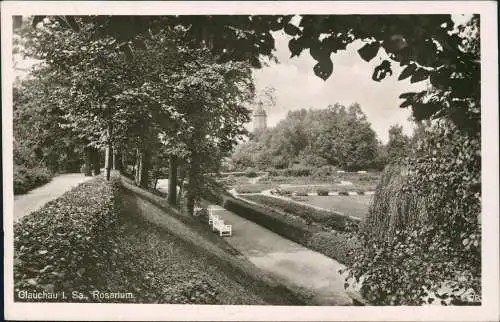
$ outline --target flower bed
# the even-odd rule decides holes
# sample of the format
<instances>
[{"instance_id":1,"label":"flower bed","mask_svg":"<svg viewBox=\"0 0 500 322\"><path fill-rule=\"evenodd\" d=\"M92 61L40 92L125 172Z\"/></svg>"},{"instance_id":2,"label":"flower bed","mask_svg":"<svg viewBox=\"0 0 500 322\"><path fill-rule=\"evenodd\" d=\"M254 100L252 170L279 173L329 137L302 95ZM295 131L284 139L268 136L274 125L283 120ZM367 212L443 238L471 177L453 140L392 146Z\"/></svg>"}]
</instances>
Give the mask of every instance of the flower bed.
<instances>
[{"instance_id":1,"label":"flower bed","mask_svg":"<svg viewBox=\"0 0 500 322\"><path fill-rule=\"evenodd\" d=\"M14 227L14 295L15 301L43 302L52 301L71 301L71 295L73 290L88 291L97 289L103 277L99 269L105 265L106 258L113 250L113 244L108 236L112 235L117 215L115 193L118 188L116 177L110 183L100 176L77 186L57 199L47 203L44 207L28 216L23 217ZM23 295L23 291L30 293L43 291L53 294L58 294L59 298L26 299ZM63 291L67 299L61 298Z\"/></svg>"}]
</instances>

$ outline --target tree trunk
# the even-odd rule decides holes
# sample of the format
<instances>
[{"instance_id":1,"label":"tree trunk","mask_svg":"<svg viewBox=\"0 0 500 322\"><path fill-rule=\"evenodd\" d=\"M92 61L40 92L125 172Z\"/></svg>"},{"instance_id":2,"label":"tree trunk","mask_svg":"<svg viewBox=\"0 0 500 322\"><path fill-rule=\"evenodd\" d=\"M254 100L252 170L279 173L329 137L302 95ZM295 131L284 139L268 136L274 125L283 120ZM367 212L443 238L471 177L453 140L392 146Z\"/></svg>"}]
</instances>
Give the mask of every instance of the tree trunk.
<instances>
[{"instance_id":1,"label":"tree trunk","mask_svg":"<svg viewBox=\"0 0 500 322\"><path fill-rule=\"evenodd\" d=\"M168 199L168 203L173 206L175 206L177 201L177 167L178 169L177 162L177 156L173 155L171 155L169 161L169 180L168 193L167 197Z\"/></svg>"},{"instance_id":2,"label":"tree trunk","mask_svg":"<svg viewBox=\"0 0 500 322\"><path fill-rule=\"evenodd\" d=\"M84 148L85 156L85 162L84 175L87 176L92 176L92 163L93 165L92 158L92 151L90 147L86 147Z\"/></svg>"},{"instance_id":3,"label":"tree trunk","mask_svg":"<svg viewBox=\"0 0 500 322\"><path fill-rule=\"evenodd\" d=\"M106 154L106 178L109 182L110 178L111 168L115 169L114 168L114 154L112 140L112 136L113 130L112 123L108 123L107 141Z\"/></svg>"},{"instance_id":4,"label":"tree trunk","mask_svg":"<svg viewBox=\"0 0 500 322\"><path fill-rule=\"evenodd\" d=\"M117 171L121 172L123 171L122 162L122 154L118 149L117 151L116 145L114 149L113 159L114 163L113 164L114 169L119 170Z\"/></svg>"},{"instance_id":5,"label":"tree trunk","mask_svg":"<svg viewBox=\"0 0 500 322\"><path fill-rule=\"evenodd\" d=\"M110 141L106 149L106 178L109 182L110 178L110 174L112 166L113 162L114 164L113 155L113 149L112 144Z\"/></svg>"},{"instance_id":6,"label":"tree trunk","mask_svg":"<svg viewBox=\"0 0 500 322\"><path fill-rule=\"evenodd\" d=\"M96 148L91 148L92 150L92 156L93 172L94 176L96 176L100 174L99 154L99 150Z\"/></svg>"},{"instance_id":7,"label":"tree trunk","mask_svg":"<svg viewBox=\"0 0 500 322\"><path fill-rule=\"evenodd\" d=\"M113 147L112 152L112 169L114 170L118 169L116 167L117 162L116 164L116 153L117 155L115 147Z\"/></svg>"},{"instance_id":8,"label":"tree trunk","mask_svg":"<svg viewBox=\"0 0 500 322\"><path fill-rule=\"evenodd\" d=\"M134 163L134 176L136 185L139 185L140 174L141 164L141 155L138 149L136 151L136 157Z\"/></svg>"},{"instance_id":9,"label":"tree trunk","mask_svg":"<svg viewBox=\"0 0 500 322\"><path fill-rule=\"evenodd\" d=\"M124 149L123 151L122 149L121 154L121 170L127 172L128 174L128 161L127 154Z\"/></svg>"},{"instance_id":10,"label":"tree trunk","mask_svg":"<svg viewBox=\"0 0 500 322\"><path fill-rule=\"evenodd\" d=\"M150 156L149 152L145 149L143 149L141 153L140 175L139 182L139 186L143 188L148 188L149 186L149 181L150 161Z\"/></svg>"},{"instance_id":11,"label":"tree trunk","mask_svg":"<svg viewBox=\"0 0 500 322\"><path fill-rule=\"evenodd\" d=\"M186 205L188 214L193 215L194 213L194 208L195 202L199 197L200 188L199 185L200 181L199 174L199 162L194 157L190 165L188 176L188 184L186 200Z\"/></svg>"}]
</instances>

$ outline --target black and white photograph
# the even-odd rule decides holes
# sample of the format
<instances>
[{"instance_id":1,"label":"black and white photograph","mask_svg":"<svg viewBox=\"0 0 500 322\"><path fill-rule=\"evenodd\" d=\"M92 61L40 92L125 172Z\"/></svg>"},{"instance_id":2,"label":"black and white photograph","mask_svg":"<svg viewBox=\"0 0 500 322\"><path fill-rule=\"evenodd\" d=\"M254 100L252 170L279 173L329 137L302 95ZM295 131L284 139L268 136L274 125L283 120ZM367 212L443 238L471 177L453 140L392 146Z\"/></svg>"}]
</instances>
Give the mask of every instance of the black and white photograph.
<instances>
[{"instance_id":1,"label":"black and white photograph","mask_svg":"<svg viewBox=\"0 0 500 322\"><path fill-rule=\"evenodd\" d=\"M2 117L4 256L4 301L7 319L152 320L356 320L416 320L493 321L499 319L498 103L497 4L489 1L397 2L241 2L113 2L46 2L2 2Z\"/></svg>"}]
</instances>

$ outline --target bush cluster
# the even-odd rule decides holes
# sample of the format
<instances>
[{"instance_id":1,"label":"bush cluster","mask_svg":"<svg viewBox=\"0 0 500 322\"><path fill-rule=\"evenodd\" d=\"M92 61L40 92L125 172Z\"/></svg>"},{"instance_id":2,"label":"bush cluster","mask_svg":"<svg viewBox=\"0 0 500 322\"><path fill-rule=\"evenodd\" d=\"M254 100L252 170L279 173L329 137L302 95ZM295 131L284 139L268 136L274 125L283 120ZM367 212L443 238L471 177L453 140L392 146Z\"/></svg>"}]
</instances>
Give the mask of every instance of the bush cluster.
<instances>
[{"instance_id":1,"label":"bush cluster","mask_svg":"<svg viewBox=\"0 0 500 322\"><path fill-rule=\"evenodd\" d=\"M18 165L14 165L13 179L14 189L14 194L22 194L27 192L50 181L52 179L52 175L48 169L42 167L28 168L24 166Z\"/></svg>"},{"instance_id":2,"label":"bush cluster","mask_svg":"<svg viewBox=\"0 0 500 322\"><path fill-rule=\"evenodd\" d=\"M114 249L112 241L108 236L113 235L117 213L115 195L119 185L115 178L112 185L101 177L97 177L78 186L55 200L48 203L39 210L23 218L14 227L14 297L16 301L24 301L19 297L20 291L45 292L65 292L68 300L56 299L54 301L72 301L71 292L75 290L84 291L90 291L102 288L102 275L101 268L105 266L105 261ZM50 301L45 299L27 301Z\"/></svg>"},{"instance_id":3,"label":"bush cluster","mask_svg":"<svg viewBox=\"0 0 500 322\"><path fill-rule=\"evenodd\" d=\"M385 171L375 195L362 231L363 251L359 253L349 273L355 278L365 277L361 289L363 296L373 304L386 305L418 305L438 301L442 304L479 304L463 296L467 290L472 290L476 295L481 295L481 171L480 138L460 133L455 126L444 120L428 128L414 149L413 158L403 165L390 167Z\"/></svg>"},{"instance_id":4,"label":"bush cluster","mask_svg":"<svg viewBox=\"0 0 500 322\"><path fill-rule=\"evenodd\" d=\"M269 171L269 175L274 177L278 176L293 177L304 177L309 176L312 174L313 170L312 168L306 167L291 167L293 168L279 169L274 169Z\"/></svg>"},{"instance_id":5,"label":"bush cluster","mask_svg":"<svg viewBox=\"0 0 500 322\"><path fill-rule=\"evenodd\" d=\"M329 231L314 233L309 240L306 246L327 256L335 259L344 264L349 265L353 264L355 256L361 249L361 243L356 234L347 232Z\"/></svg>"},{"instance_id":6,"label":"bush cluster","mask_svg":"<svg viewBox=\"0 0 500 322\"><path fill-rule=\"evenodd\" d=\"M245 175L249 178L254 178L258 177L258 174L256 170L250 168L245 171Z\"/></svg>"}]
</instances>

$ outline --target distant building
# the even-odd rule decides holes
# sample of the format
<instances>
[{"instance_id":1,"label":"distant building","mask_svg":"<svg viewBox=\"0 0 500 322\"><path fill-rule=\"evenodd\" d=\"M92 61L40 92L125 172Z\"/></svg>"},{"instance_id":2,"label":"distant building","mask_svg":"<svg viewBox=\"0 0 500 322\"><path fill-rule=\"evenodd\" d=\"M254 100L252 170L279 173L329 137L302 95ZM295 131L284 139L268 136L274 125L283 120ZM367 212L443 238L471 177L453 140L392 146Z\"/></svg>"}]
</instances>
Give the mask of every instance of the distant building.
<instances>
[{"instance_id":1,"label":"distant building","mask_svg":"<svg viewBox=\"0 0 500 322\"><path fill-rule=\"evenodd\" d=\"M264 129L267 127L267 115L263 107L263 103L259 102L257 109L254 111L253 116L253 123L254 131Z\"/></svg>"}]
</instances>

